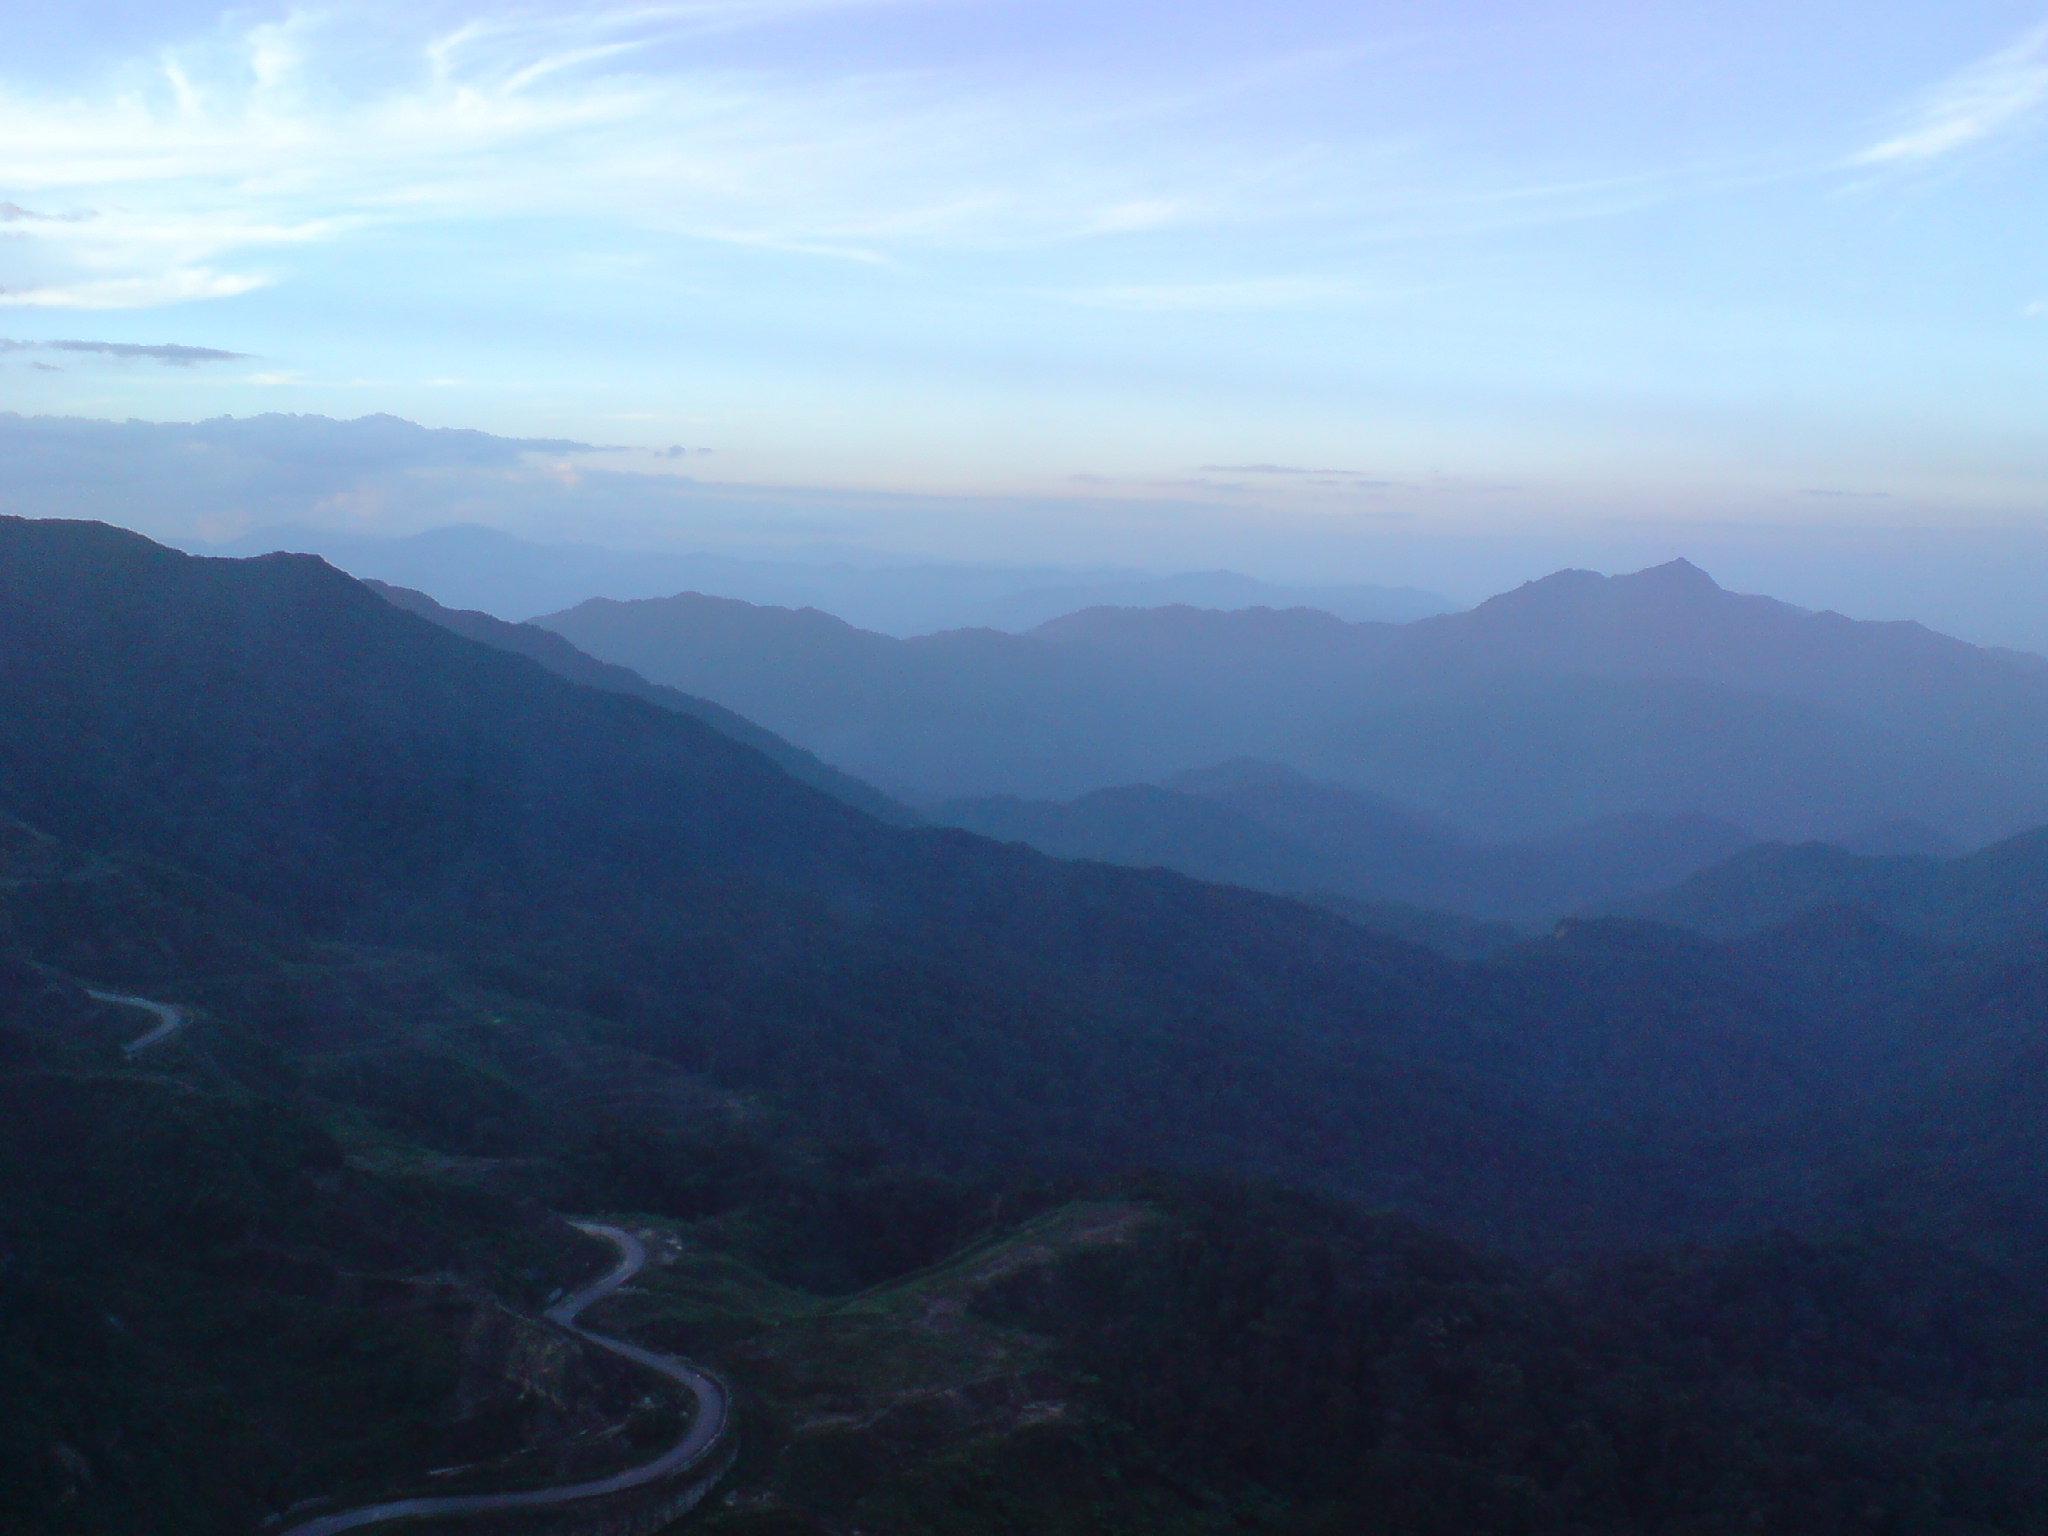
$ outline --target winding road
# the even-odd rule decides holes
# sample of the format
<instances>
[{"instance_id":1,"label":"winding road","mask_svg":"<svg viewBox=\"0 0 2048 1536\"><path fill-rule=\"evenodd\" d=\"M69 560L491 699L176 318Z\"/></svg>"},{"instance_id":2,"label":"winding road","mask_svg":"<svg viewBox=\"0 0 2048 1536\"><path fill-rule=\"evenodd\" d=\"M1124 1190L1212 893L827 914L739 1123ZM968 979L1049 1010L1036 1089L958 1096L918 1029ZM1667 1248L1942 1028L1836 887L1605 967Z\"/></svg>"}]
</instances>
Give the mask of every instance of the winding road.
<instances>
[{"instance_id":1,"label":"winding road","mask_svg":"<svg viewBox=\"0 0 2048 1536\"><path fill-rule=\"evenodd\" d=\"M190 1011L179 1006L160 1003L138 997L87 988L87 994L95 1000L138 1008L150 1012L158 1018L157 1026L122 1047L124 1054L131 1058L163 1042L181 1030L190 1020Z\"/></svg>"},{"instance_id":2,"label":"winding road","mask_svg":"<svg viewBox=\"0 0 2048 1536\"><path fill-rule=\"evenodd\" d=\"M614 1244L621 1259L609 1273L548 1309L544 1316L576 1336L679 1383L692 1393L698 1407L687 1430L674 1446L653 1461L604 1478L512 1493L414 1497L319 1516L284 1529L278 1536L324 1536L382 1522L433 1516L446 1517L548 1507L630 1490L674 1476L705 1460L724 1437L730 1413L729 1394L720 1382L691 1363L585 1329L575 1320L586 1307L618 1290L645 1266L648 1254L639 1239L623 1229L595 1223L575 1222L577 1229Z\"/></svg>"}]
</instances>

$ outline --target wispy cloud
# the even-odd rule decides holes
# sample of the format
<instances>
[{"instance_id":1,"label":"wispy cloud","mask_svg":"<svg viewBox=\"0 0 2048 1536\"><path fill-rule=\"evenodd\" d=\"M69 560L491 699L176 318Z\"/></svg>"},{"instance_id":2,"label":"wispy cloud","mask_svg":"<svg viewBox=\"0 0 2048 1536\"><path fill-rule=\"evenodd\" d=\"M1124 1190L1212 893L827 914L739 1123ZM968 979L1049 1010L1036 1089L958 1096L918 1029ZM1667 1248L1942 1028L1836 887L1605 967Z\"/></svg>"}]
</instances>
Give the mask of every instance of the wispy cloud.
<instances>
[{"instance_id":1,"label":"wispy cloud","mask_svg":"<svg viewBox=\"0 0 2048 1536\"><path fill-rule=\"evenodd\" d=\"M1234 60L1108 91L1077 76L1000 82L941 67L845 69L789 57L773 68L741 68L706 40L806 16L968 0L720 0L547 9L514 4L449 25L442 10L379 0L333 0L268 21L227 20L205 39L133 60L66 96L1 76L0 304L124 309L237 295L288 277L303 250L412 222L548 218L564 229L631 230L873 263L913 264L935 253L1035 251L1060 243L1141 241L1202 229L1230 240L1281 220L1327 221L1339 245L1610 215L1652 202L1725 190L1725 178L1660 173L1536 187L1439 175L1411 137L1357 127L1329 134L1266 132L1253 106L1314 73L1360 65L1372 48ZM1247 310L1339 305L1406 296L1361 278L1251 271L1213 277L1192 260L1187 280L1079 283L1033 296L1118 311ZM1210 113L1231 113L1234 129L1204 131ZM611 258L632 241L607 239Z\"/></svg>"},{"instance_id":2,"label":"wispy cloud","mask_svg":"<svg viewBox=\"0 0 2048 1536\"><path fill-rule=\"evenodd\" d=\"M1132 234L1241 216L1276 184L1269 156L1111 151L1106 142L1148 114L1165 119L1187 103L981 89L941 71L844 72L748 70L692 61L690 40L812 12L883 7L907 0L717 0L703 4L605 5L552 16L526 7L437 29L384 5L304 10L127 65L94 87L60 98L19 83L0 85L1 190L10 240L0 250L0 303L120 308L230 295L271 282L293 248L409 221L550 217L865 260L922 248L1007 246ZM1104 293L1102 301L1138 307L1283 302L1300 284L1278 279L1266 288Z\"/></svg>"},{"instance_id":3,"label":"wispy cloud","mask_svg":"<svg viewBox=\"0 0 2048 1536\"><path fill-rule=\"evenodd\" d=\"M1059 290L1051 296L1076 304L1134 311L1181 311L1267 309L1368 301L1394 296L1347 280L1312 276L1278 276L1227 280L1106 285Z\"/></svg>"},{"instance_id":4,"label":"wispy cloud","mask_svg":"<svg viewBox=\"0 0 2048 1536\"><path fill-rule=\"evenodd\" d=\"M0 353L27 350L47 350L100 355L125 361L146 360L178 367L189 367L199 363L246 360L250 354L175 343L145 344L84 340L36 341L0 338ZM48 369L48 364L34 364Z\"/></svg>"},{"instance_id":5,"label":"wispy cloud","mask_svg":"<svg viewBox=\"0 0 2048 1536\"><path fill-rule=\"evenodd\" d=\"M2048 110L2048 23L2043 23L2004 48L1939 84L1894 130L1853 157L1853 163L1876 166L1908 166L1927 163L2040 124Z\"/></svg>"},{"instance_id":6,"label":"wispy cloud","mask_svg":"<svg viewBox=\"0 0 2048 1536\"><path fill-rule=\"evenodd\" d=\"M100 354L123 360L147 359L173 366L187 367L203 362L246 360L251 354L174 343L148 344L75 340L55 340L46 344L51 350Z\"/></svg>"},{"instance_id":7,"label":"wispy cloud","mask_svg":"<svg viewBox=\"0 0 2048 1536\"><path fill-rule=\"evenodd\" d=\"M1369 472L1344 469L1313 468L1262 462L1236 465L1223 465L1213 464L1200 466L1204 472L1296 476L1352 477L1364 476Z\"/></svg>"},{"instance_id":8,"label":"wispy cloud","mask_svg":"<svg viewBox=\"0 0 2048 1536\"><path fill-rule=\"evenodd\" d=\"M266 279L260 275L225 273L202 267L172 267L153 273L104 278L86 278L55 282L31 281L27 287L0 288L0 305L88 309L128 309L235 296L265 285Z\"/></svg>"},{"instance_id":9,"label":"wispy cloud","mask_svg":"<svg viewBox=\"0 0 2048 1536\"><path fill-rule=\"evenodd\" d=\"M92 216L89 212L55 215L30 210L10 201L0 201L0 223L10 223L23 221L44 222L76 222Z\"/></svg>"}]
</instances>

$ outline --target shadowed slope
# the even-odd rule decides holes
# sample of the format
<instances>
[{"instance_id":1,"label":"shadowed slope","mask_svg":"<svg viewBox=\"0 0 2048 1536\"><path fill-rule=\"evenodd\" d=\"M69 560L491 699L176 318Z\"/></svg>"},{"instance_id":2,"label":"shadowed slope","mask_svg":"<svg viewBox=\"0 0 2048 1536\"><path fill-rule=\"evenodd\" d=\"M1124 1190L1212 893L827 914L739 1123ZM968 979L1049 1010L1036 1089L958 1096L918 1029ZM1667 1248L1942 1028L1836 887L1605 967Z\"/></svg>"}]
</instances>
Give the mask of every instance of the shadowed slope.
<instances>
[{"instance_id":1,"label":"shadowed slope","mask_svg":"<svg viewBox=\"0 0 2048 1536\"><path fill-rule=\"evenodd\" d=\"M555 633L531 624L509 622L479 611L446 608L425 594L367 579L362 583L400 608L474 641L527 657L570 681L635 697L702 720L733 739L758 750L797 779L881 819L907 824L918 820L910 811L879 791L724 707L648 681L629 669L585 655Z\"/></svg>"}]
</instances>

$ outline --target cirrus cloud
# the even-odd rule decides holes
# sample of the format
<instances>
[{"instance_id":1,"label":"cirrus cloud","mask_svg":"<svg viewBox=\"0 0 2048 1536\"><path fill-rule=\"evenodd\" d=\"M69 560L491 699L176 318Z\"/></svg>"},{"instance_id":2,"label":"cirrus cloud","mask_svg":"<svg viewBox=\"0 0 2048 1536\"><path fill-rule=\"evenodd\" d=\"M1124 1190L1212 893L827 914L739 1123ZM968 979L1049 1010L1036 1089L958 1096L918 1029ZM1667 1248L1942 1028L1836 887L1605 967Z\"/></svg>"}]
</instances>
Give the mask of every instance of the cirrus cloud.
<instances>
[{"instance_id":1,"label":"cirrus cloud","mask_svg":"<svg viewBox=\"0 0 2048 1536\"><path fill-rule=\"evenodd\" d=\"M1891 133L1854 156L1852 163L1879 166L1907 166L1934 161L2041 123L2048 114L2048 23L2043 23L2009 45L1938 84Z\"/></svg>"},{"instance_id":2,"label":"cirrus cloud","mask_svg":"<svg viewBox=\"0 0 2048 1536\"><path fill-rule=\"evenodd\" d=\"M1231 239L1287 220L1327 226L1355 257L1312 271L1234 270L1197 258L1178 282L1110 270L1027 287L1032 295L1098 309L1242 311L1379 302L1411 291L1359 267L1357 244L1613 217L1671 200L1719 195L1754 178L1708 165L1529 183L1516 176L1443 174L1416 135L1361 120L1327 132L1270 127L1299 82L1366 68L1385 48L1322 46L1275 58L1230 58L1139 83L1073 76L992 82L965 66L845 67L766 49L773 66L741 66L712 39L790 21L964 0L711 0L695 4L603 3L555 14L498 0L463 20L382 0L337 0L258 21L233 11L205 38L120 64L66 95L0 75L1 197L0 304L122 308L231 296L289 277L298 251L412 224L552 218L567 230L604 230L614 257L624 230L900 267L942 253L1037 251L1056 244L1129 243L1200 230Z\"/></svg>"},{"instance_id":3,"label":"cirrus cloud","mask_svg":"<svg viewBox=\"0 0 2048 1536\"><path fill-rule=\"evenodd\" d=\"M1222 219L1274 179L1256 155L1234 166L1189 151L1182 166L1101 154L1104 127L1187 110L1185 94L1155 99L1002 99L936 72L745 69L693 61L683 47L693 39L820 11L882 8L905 0L720 0L719 4L609 5L556 16L514 8L440 27L376 4L300 10L127 64L68 96L0 80L1 214L0 304L118 308L236 295L271 282L292 249L404 223L543 216L870 261L912 248L1005 246L1123 234Z\"/></svg>"}]
</instances>

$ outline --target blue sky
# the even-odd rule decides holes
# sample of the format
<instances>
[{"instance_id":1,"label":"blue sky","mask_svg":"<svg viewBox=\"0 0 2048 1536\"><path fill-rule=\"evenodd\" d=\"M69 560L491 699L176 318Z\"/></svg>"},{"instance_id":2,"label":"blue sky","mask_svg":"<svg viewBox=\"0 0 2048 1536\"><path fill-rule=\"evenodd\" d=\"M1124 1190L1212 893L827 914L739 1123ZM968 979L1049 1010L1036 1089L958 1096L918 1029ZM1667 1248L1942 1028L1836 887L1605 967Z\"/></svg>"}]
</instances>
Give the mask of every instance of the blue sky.
<instances>
[{"instance_id":1,"label":"blue sky","mask_svg":"<svg viewBox=\"0 0 2048 1536\"><path fill-rule=\"evenodd\" d=\"M1704 551L1736 528L1766 575L1773 538L1818 572L1842 540L1893 550L2037 532L2048 500L2048 249L2041 151L2048 120L2048 8L2022 3L1401 4L756 0L624 5L339 4L294 8L88 2L13 17L0 90L0 338L0 410L102 417L390 412L433 425L692 452L607 456L606 465L774 490L788 509L865 497L861 517L815 524L837 537L917 554L1238 566L1272 576L1445 580L1399 564L1403 547L1522 549L1599 561ZM614 532L697 545L746 532L683 523ZM171 357L37 345L77 340L240 354ZM322 513L377 527L379 507L335 502ZM574 476L574 455L532 471Z\"/></svg>"}]
</instances>

